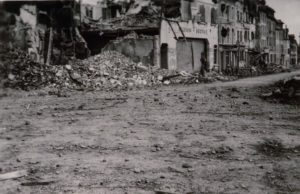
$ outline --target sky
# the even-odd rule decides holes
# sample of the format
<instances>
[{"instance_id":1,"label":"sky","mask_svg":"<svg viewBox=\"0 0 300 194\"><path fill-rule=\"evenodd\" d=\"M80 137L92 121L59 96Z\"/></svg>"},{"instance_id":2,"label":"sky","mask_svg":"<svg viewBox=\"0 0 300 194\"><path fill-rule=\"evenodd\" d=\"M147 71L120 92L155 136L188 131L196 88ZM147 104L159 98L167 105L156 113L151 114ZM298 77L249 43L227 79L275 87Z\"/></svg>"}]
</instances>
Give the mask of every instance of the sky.
<instances>
[{"instance_id":1,"label":"sky","mask_svg":"<svg viewBox=\"0 0 300 194\"><path fill-rule=\"evenodd\" d=\"M288 27L290 30L290 34L295 34L297 40L299 43L300 25L300 0L267 0L267 4L271 7L276 11L275 15L277 19L281 19L284 23L288 25Z\"/></svg>"}]
</instances>

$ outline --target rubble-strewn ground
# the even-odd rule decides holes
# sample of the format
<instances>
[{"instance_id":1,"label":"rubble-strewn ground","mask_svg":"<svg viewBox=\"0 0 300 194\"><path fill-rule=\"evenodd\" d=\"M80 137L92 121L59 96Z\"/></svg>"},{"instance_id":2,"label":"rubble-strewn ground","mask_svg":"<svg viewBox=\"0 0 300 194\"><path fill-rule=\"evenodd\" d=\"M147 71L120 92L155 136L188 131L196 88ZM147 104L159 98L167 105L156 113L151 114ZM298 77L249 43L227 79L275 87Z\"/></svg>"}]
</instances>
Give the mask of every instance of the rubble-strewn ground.
<instances>
[{"instance_id":1,"label":"rubble-strewn ground","mask_svg":"<svg viewBox=\"0 0 300 194\"><path fill-rule=\"evenodd\" d=\"M180 194L197 193L300 193L300 112L299 105L289 104L281 104L264 100L259 97L265 90L264 86L292 74L284 74L247 79L232 82L203 85L161 87L157 89L110 93L98 92L84 92L69 93L69 97L61 98L54 96L40 96L38 92L0 91L0 174L20 170L28 170L29 175L15 180L0 181L0 193L41 193L131 193L176 193Z\"/></svg>"}]
</instances>

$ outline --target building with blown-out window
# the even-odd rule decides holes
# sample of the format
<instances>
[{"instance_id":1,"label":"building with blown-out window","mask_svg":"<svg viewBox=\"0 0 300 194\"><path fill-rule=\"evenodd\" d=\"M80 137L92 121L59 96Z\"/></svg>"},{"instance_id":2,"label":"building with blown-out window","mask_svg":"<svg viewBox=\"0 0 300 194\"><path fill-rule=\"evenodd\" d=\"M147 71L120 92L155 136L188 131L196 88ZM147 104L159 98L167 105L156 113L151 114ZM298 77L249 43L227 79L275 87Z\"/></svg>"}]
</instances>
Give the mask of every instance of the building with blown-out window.
<instances>
[{"instance_id":1,"label":"building with blown-out window","mask_svg":"<svg viewBox=\"0 0 300 194\"><path fill-rule=\"evenodd\" d=\"M185 0L181 0L180 14L180 18L164 18L161 23L160 35L161 47L161 63L163 67L170 69L175 69L190 72L199 72L202 67L208 70L212 68L218 64L217 55L218 36L217 11L217 5L210 0L197 0L193 1ZM201 61L201 57L205 58L207 62L206 67Z\"/></svg>"}]
</instances>

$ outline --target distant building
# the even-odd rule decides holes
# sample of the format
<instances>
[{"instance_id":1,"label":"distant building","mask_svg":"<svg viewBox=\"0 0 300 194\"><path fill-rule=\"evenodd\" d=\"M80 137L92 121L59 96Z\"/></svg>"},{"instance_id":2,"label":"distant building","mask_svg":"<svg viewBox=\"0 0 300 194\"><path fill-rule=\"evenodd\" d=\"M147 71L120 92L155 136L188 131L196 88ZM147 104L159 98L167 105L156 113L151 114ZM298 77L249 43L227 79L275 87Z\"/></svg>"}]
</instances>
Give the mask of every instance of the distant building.
<instances>
[{"instance_id":1,"label":"distant building","mask_svg":"<svg viewBox=\"0 0 300 194\"><path fill-rule=\"evenodd\" d=\"M268 45L269 52L267 60L268 62L273 64L276 63L276 22L275 15L274 17L275 12L271 7L267 6L266 5L267 19L267 47Z\"/></svg>"},{"instance_id":2,"label":"distant building","mask_svg":"<svg viewBox=\"0 0 300 194\"><path fill-rule=\"evenodd\" d=\"M255 10L252 10L252 4L245 4L245 0L218 0L218 20L219 28L218 32L219 42L219 66L222 71L238 72L239 68L242 68L250 65L252 53L255 47L255 35L256 31Z\"/></svg>"},{"instance_id":3,"label":"distant building","mask_svg":"<svg viewBox=\"0 0 300 194\"><path fill-rule=\"evenodd\" d=\"M256 47L259 52L264 54L268 54L268 45L267 38L268 34L267 23L267 18L266 5L264 4L259 4L258 7L257 26L257 43ZM268 55L264 56L264 59L267 60L268 56L266 56Z\"/></svg>"},{"instance_id":4,"label":"distant building","mask_svg":"<svg viewBox=\"0 0 300 194\"><path fill-rule=\"evenodd\" d=\"M288 34L288 30L282 26L284 24L281 20L277 20L276 23L276 58L275 63L279 65L283 65L284 67L288 66L290 62L289 53L289 39L287 35Z\"/></svg>"},{"instance_id":5,"label":"distant building","mask_svg":"<svg viewBox=\"0 0 300 194\"><path fill-rule=\"evenodd\" d=\"M298 63L298 45L297 41L295 37L295 35L289 35L290 47L290 63L292 66L296 66Z\"/></svg>"},{"instance_id":6,"label":"distant building","mask_svg":"<svg viewBox=\"0 0 300 194\"><path fill-rule=\"evenodd\" d=\"M290 62L290 52L289 54L290 47L289 34L289 30L286 26L284 29L283 40L283 46L284 44L283 52L284 56L285 54L284 63L282 64L284 68L289 68Z\"/></svg>"},{"instance_id":7,"label":"distant building","mask_svg":"<svg viewBox=\"0 0 300 194\"><path fill-rule=\"evenodd\" d=\"M264 54L263 58L266 63L275 63L276 59L276 20L274 16L275 11L270 7L263 3L258 6L259 15L258 20L258 27L257 31L258 35L258 42L257 48L258 48L260 52Z\"/></svg>"},{"instance_id":8,"label":"distant building","mask_svg":"<svg viewBox=\"0 0 300 194\"><path fill-rule=\"evenodd\" d=\"M298 49L298 66L300 69L300 34L299 36Z\"/></svg>"}]
</instances>

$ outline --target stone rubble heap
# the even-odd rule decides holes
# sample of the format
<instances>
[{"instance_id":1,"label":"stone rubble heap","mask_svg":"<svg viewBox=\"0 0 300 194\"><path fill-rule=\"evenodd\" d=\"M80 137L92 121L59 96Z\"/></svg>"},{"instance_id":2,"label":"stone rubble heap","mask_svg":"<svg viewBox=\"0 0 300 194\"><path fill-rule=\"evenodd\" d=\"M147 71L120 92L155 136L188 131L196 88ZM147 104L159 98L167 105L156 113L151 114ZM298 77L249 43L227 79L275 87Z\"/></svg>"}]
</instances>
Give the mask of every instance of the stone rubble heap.
<instances>
[{"instance_id":1,"label":"stone rubble heap","mask_svg":"<svg viewBox=\"0 0 300 194\"><path fill-rule=\"evenodd\" d=\"M261 64L256 67L258 68L256 68L260 75L262 75L271 74L284 72L284 70L282 65L274 64L267 64L263 65Z\"/></svg>"},{"instance_id":2,"label":"stone rubble heap","mask_svg":"<svg viewBox=\"0 0 300 194\"><path fill-rule=\"evenodd\" d=\"M106 89L117 88L122 89L130 87L139 86L150 86L158 83L156 79L149 72L151 71L150 68L146 67L141 64L135 63L131 60L123 55L117 52L107 51L95 56L89 58L84 60L76 60L66 65L61 68L57 69L56 74L58 81L65 81L59 83L60 86L64 86L68 88L79 88L77 87L92 89Z\"/></svg>"},{"instance_id":3,"label":"stone rubble heap","mask_svg":"<svg viewBox=\"0 0 300 194\"><path fill-rule=\"evenodd\" d=\"M0 83L5 87L27 90L38 88L41 86L46 85L51 82L54 75L51 67L32 61L28 55L21 51L15 50L16 51L5 52L0 55Z\"/></svg>"},{"instance_id":4,"label":"stone rubble heap","mask_svg":"<svg viewBox=\"0 0 300 194\"><path fill-rule=\"evenodd\" d=\"M30 90L45 87L56 88L79 89L90 89L94 90L112 88L119 88L139 86L147 86L157 84L156 79L149 72L148 68L140 64L135 63L121 54L114 52L106 52L89 58L84 60L75 60L70 62L66 65L50 66L34 62L27 55L20 51L13 51L1 56L0 75L4 80L3 86L7 87L25 90Z\"/></svg>"},{"instance_id":5,"label":"stone rubble heap","mask_svg":"<svg viewBox=\"0 0 300 194\"><path fill-rule=\"evenodd\" d=\"M148 87L161 85L180 84L188 84L218 81L229 81L231 79L214 72L210 73L204 78L196 74L191 74L184 72L179 72L159 69L154 67L147 67L140 63L135 63L132 60L117 52L111 51L107 51L95 56L93 56L84 60L74 60L65 65L53 65L49 66L34 62L27 55L20 51L16 50L0 56L0 78L4 87L26 90L33 90L46 87L56 89L85 90L102 90L123 89L127 89L143 87Z\"/></svg>"}]
</instances>

